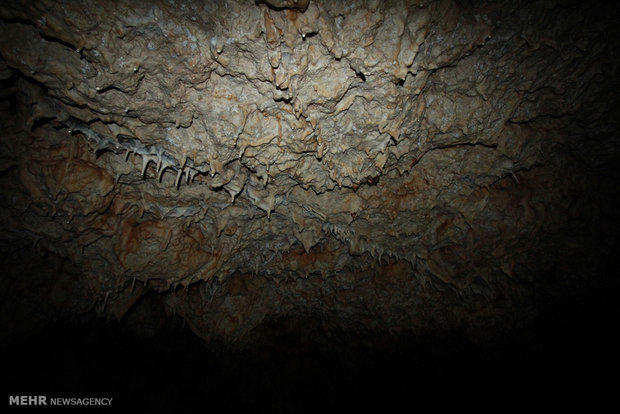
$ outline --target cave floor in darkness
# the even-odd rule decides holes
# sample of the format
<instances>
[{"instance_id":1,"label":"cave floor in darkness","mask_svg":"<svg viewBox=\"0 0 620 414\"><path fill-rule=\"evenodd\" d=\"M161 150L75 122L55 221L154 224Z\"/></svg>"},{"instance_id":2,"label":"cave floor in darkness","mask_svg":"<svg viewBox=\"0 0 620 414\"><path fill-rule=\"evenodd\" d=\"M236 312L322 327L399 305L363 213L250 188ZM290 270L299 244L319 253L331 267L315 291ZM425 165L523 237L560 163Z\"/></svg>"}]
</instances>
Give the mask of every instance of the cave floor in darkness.
<instances>
[{"instance_id":1,"label":"cave floor in darkness","mask_svg":"<svg viewBox=\"0 0 620 414\"><path fill-rule=\"evenodd\" d=\"M618 323L614 316L618 292L608 290L560 304L539 317L535 323L501 339L482 344L473 344L456 333L438 338L391 337L381 334L363 338L342 334L327 338L316 336L316 343L303 343L294 331L295 323L287 322L287 332L275 335L243 352L209 348L177 319L171 318L157 336L146 339L137 338L116 323L93 319L79 323L60 322L18 344L3 348L3 376L10 384L5 389L5 407L10 395L45 395L49 397L112 397L114 411L123 408L141 409L145 412L168 412L200 407L209 412L324 412L369 409L381 412L452 409L462 412L557 412L562 409L594 412L613 401L618 383L617 377L619 340L613 338L618 332ZM330 341L334 348L325 348L325 341Z\"/></svg>"}]
</instances>

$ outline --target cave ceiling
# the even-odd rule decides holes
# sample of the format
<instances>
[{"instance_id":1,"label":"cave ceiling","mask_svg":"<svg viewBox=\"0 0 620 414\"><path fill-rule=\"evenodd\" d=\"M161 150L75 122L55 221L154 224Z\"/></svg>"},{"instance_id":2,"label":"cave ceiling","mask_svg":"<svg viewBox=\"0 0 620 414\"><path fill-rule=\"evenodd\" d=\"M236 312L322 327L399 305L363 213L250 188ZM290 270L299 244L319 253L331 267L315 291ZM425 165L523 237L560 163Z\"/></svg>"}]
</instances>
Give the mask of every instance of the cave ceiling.
<instances>
[{"instance_id":1,"label":"cave ceiling","mask_svg":"<svg viewBox=\"0 0 620 414\"><path fill-rule=\"evenodd\" d=\"M577 2L343 1L171 1L5 2L0 5L0 61L2 136L0 143L2 246L9 283L27 290L20 274L49 275L48 310L79 313L91 310L120 320L148 292L157 292L163 313L181 315L202 338L244 339L266 319L288 315L325 315L327 330L339 327L413 331L460 326L473 336L484 335L485 327L511 326L531 314L535 286L574 286L584 263L578 260L600 224L596 219L610 208L603 196L616 192L611 171L617 159L617 124L618 14L603 6Z\"/></svg>"}]
</instances>

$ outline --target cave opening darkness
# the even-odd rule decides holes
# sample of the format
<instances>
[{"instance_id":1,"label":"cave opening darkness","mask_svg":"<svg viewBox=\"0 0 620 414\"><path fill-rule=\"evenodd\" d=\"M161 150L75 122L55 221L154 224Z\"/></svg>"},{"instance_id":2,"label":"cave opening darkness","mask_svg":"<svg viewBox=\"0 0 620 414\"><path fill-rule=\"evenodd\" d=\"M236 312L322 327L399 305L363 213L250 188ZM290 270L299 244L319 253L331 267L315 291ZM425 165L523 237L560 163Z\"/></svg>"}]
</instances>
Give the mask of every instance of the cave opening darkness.
<instances>
[{"instance_id":1,"label":"cave opening darkness","mask_svg":"<svg viewBox=\"0 0 620 414\"><path fill-rule=\"evenodd\" d=\"M300 412L407 409L509 412L595 411L613 402L619 347L617 318L620 169L619 115L620 13L615 2L547 1L324 1L320 0L55 2L49 1L5 1L0 6L0 344L6 409L18 409L18 397L113 398L112 407L168 412L196 407L218 411Z\"/></svg>"}]
</instances>

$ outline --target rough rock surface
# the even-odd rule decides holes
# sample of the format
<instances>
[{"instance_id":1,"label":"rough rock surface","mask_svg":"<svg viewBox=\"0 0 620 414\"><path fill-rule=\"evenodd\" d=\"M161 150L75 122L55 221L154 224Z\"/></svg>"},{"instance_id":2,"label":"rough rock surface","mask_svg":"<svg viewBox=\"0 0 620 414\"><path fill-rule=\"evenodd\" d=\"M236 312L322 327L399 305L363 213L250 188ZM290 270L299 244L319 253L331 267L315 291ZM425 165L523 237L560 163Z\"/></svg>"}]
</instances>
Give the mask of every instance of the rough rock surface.
<instances>
[{"instance_id":1,"label":"rough rock surface","mask_svg":"<svg viewBox=\"0 0 620 414\"><path fill-rule=\"evenodd\" d=\"M0 60L2 136L0 143L1 214L0 243L5 263L4 290L18 297L47 298L13 309L16 300L3 301L0 310L43 324L54 314L79 314L91 310L131 322L144 336L154 333L168 314L179 314L200 337L229 343L250 341L263 322L299 314L318 319L327 333L341 329L356 331L414 332L459 329L474 340L500 334L532 319L547 301L588 286L599 285L615 238L608 223L617 223L618 175L618 118L619 13L605 5L565 1L505 2L413 1L117 1L59 2L45 1L3 2L0 6ZM29 328L16 323L2 332L19 337ZM156 291L158 300L139 300ZM144 310L129 312L137 302Z\"/></svg>"}]
</instances>

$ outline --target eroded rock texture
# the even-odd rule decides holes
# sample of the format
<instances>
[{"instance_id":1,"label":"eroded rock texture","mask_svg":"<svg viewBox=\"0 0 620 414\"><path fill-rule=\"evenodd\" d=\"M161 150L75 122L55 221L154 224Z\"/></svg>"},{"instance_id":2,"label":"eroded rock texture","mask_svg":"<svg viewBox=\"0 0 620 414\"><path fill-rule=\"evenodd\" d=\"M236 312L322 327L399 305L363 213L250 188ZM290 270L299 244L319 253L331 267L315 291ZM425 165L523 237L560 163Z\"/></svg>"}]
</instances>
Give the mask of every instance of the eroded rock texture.
<instances>
[{"instance_id":1,"label":"eroded rock texture","mask_svg":"<svg viewBox=\"0 0 620 414\"><path fill-rule=\"evenodd\" d=\"M133 1L109 2L8 1L0 5L2 103L1 178L2 251L6 258L5 291L21 297L46 297L18 311L42 322L52 314L95 312L131 321L144 334L155 332L167 314L179 314L200 337L229 343L249 341L264 321L299 315L320 320L323 330L414 332L459 329L474 339L496 335L530 320L547 302L585 287L601 285L613 243L618 173L618 13L608 5L565 1L516 2L400 1ZM47 294L38 296L26 276ZM6 300L2 312L15 306L15 300ZM17 324L5 331L22 335ZM155 292L158 300L138 300Z\"/></svg>"}]
</instances>

